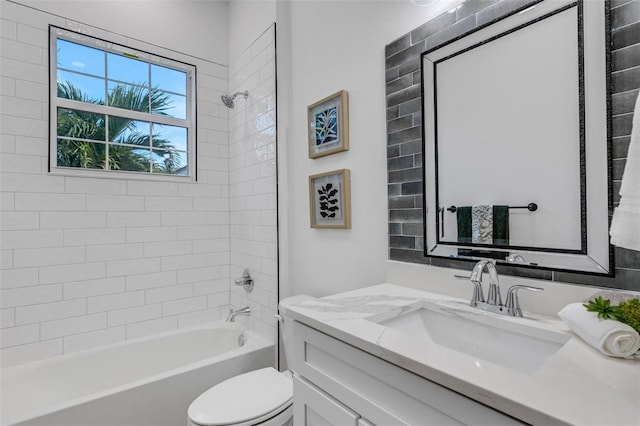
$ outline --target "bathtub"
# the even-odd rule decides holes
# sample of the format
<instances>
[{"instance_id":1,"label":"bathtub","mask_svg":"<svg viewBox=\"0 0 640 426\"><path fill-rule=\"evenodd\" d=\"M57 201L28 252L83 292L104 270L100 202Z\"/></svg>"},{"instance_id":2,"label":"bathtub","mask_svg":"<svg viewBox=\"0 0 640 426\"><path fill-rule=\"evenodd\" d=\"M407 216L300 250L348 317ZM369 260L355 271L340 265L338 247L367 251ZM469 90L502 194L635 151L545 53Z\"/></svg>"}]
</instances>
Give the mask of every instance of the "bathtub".
<instances>
[{"instance_id":1,"label":"bathtub","mask_svg":"<svg viewBox=\"0 0 640 426\"><path fill-rule=\"evenodd\" d=\"M90 426L94 425L115 426L168 425L166 426L186 425L188 405L200 394L212 386L228 378L248 371L274 365L274 344L236 324L219 321L206 325L152 336L9 368L1 369L0 386L1 397L0 416L2 425Z\"/></svg>"}]
</instances>

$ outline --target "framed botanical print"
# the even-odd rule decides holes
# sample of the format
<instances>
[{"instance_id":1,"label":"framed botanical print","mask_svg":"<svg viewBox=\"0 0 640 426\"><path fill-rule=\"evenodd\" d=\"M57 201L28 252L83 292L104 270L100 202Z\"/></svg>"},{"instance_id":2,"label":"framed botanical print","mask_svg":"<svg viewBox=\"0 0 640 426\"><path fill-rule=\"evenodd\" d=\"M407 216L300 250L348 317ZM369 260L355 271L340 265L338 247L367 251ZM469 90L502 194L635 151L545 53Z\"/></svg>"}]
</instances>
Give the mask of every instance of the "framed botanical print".
<instances>
[{"instance_id":1,"label":"framed botanical print","mask_svg":"<svg viewBox=\"0 0 640 426\"><path fill-rule=\"evenodd\" d=\"M350 192L350 173L349 169L342 169L310 176L309 180L310 208L310 224L312 228L326 228L351 229Z\"/></svg>"},{"instance_id":2,"label":"framed botanical print","mask_svg":"<svg viewBox=\"0 0 640 426\"><path fill-rule=\"evenodd\" d=\"M309 157L313 159L343 151L349 150L348 129L348 95L346 91L342 90L319 101L309 106L308 107L308 133Z\"/></svg>"}]
</instances>

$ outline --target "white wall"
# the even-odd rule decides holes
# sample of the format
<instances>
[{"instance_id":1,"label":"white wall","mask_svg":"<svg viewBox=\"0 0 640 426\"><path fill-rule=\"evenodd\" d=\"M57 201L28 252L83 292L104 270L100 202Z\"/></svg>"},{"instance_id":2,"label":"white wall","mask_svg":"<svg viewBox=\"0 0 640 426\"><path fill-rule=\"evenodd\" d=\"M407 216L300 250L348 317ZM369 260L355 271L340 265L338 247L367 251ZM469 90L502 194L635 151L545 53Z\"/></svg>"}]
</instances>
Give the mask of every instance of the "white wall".
<instances>
[{"instance_id":1,"label":"white wall","mask_svg":"<svg viewBox=\"0 0 640 426\"><path fill-rule=\"evenodd\" d=\"M224 65L228 64L227 21L228 3L223 0L202 1L197 0L56 0L12 0L66 19L69 26L75 21L122 35L154 45Z\"/></svg>"},{"instance_id":2,"label":"white wall","mask_svg":"<svg viewBox=\"0 0 640 426\"><path fill-rule=\"evenodd\" d=\"M276 21L276 0L229 0L228 13L228 50L229 64L232 65L247 49L251 45L262 36L265 31Z\"/></svg>"},{"instance_id":3,"label":"white wall","mask_svg":"<svg viewBox=\"0 0 640 426\"><path fill-rule=\"evenodd\" d=\"M383 282L388 266L388 243L385 85L384 49L387 44L443 12L456 6L460 1L441 1L430 7L420 8L407 1L278 1L278 35L288 39L278 42L278 90L280 98L287 96L290 101L288 115L278 120L280 169L285 168L286 182L280 181L281 222L287 229L281 229L281 254L287 270L281 273L281 293L320 296ZM307 146L306 109L308 105L341 89L349 91L350 150L314 160L308 159ZM352 210L352 230L311 229L309 225L308 175L347 167L351 172Z\"/></svg>"},{"instance_id":4,"label":"white wall","mask_svg":"<svg viewBox=\"0 0 640 426\"><path fill-rule=\"evenodd\" d=\"M228 145L228 111L220 102L220 94L227 92L227 67L150 44L162 42L166 28L160 27L146 28L133 39L86 25L81 28L86 33L196 65L198 88L198 183L153 182L130 179L102 179L56 176L47 173L48 151L48 24L78 28L77 24L63 18L2 0L1 7L1 136L0 186L2 194L0 295L2 311L1 325L2 365L8 365L48 357L216 319L228 308L230 296ZM140 14L114 14L113 4L91 2L91 13L98 17L116 19L116 28L127 29L138 25ZM203 42L186 15L177 13L171 27L183 34L182 42L187 47ZM194 3L189 14L212 13L207 25L225 27L226 17L215 15L219 5L210 10ZM145 2L157 16L171 16L177 3L159 1L154 3ZM46 2L53 9L74 14L84 6L83 2Z\"/></svg>"}]
</instances>

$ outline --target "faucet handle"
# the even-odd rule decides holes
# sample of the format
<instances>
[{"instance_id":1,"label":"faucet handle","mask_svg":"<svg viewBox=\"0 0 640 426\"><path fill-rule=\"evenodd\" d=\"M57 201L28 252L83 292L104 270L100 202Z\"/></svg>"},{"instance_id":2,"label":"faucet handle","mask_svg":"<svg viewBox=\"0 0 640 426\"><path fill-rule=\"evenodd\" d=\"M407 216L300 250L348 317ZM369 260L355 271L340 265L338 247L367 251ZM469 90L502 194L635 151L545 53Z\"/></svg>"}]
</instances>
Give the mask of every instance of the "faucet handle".
<instances>
[{"instance_id":1,"label":"faucet handle","mask_svg":"<svg viewBox=\"0 0 640 426\"><path fill-rule=\"evenodd\" d=\"M243 272L242 277L234 280L236 286L241 286L244 288L246 292L250 292L252 291L254 286L254 282L251 276L248 268L245 268Z\"/></svg>"},{"instance_id":2,"label":"faucet handle","mask_svg":"<svg viewBox=\"0 0 640 426\"><path fill-rule=\"evenodd\" d=\"M491 305L502 306L502 301L500 288L499 283L498 273L495 265L495 261L490 261L486 266L489 273L490 281L490 285L487 296L487 303Z\"/></svg>"},{"instance_id":3,"label":"faucet handle","mask_svg":"<svg viewBox=\"0 0 640 426\"><path fill-rule=\"evenodd\" d=\"M475 307L480 303L484 303L485 302L481 281L473 279L469 281L474 285L474 289L471 301L470 302L470 306Z\"/></svg>"},{"instance_id":4,"label":"faucet handle","mask_svg":"<svg viewBox=\"0 0 640 426\"><path fill-rule=\"evenodd\" d=\"M502 302L500 288L498 283L496 282L491 282L490 285L488 292L487 299L487 303L491 305L502 306Z\"/></svg>"},{"instance_id":5,"label":"faucet handle","mask_svg":"<svg viewBox=\"0 0 640 426\"><path fill-rule=\"evenodd\" d=\"M530 291L543 291L543 288L523 285L512 285L508 290L506 298L505 307L509 315L517 317L522 317L523 315L520 306L518 296L518 290L523 289Z\"/></svg>"}]
</instances>

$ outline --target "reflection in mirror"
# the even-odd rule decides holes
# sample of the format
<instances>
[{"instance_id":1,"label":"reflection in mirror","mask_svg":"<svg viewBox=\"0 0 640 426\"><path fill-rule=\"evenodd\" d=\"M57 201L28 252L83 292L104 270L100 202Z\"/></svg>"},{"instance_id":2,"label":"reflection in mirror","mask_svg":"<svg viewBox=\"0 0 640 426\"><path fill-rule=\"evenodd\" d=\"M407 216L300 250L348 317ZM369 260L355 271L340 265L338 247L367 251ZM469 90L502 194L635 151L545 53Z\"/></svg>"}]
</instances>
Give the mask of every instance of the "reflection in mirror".
<instances>
[{"instance_id":1,"label":"reflection in mirror","mask_svg":"<svg viewBox=\"0 0 640 426\"><path fill-rule=\"evenodd\" d=\"M500 20L453 42L423 53L423 68L425 160L426 255L454 258L496 258L513 264L608 274L612 269L608 239L609 203L607 109L605 9L601 1L575 2L562 0L543 2Z\"/></svg>"}]
</instances>

